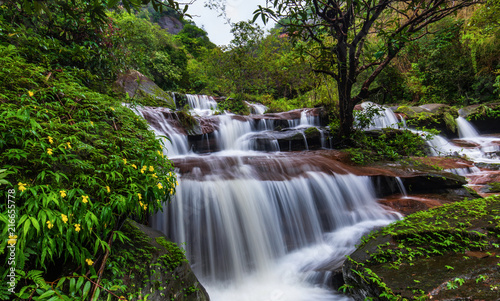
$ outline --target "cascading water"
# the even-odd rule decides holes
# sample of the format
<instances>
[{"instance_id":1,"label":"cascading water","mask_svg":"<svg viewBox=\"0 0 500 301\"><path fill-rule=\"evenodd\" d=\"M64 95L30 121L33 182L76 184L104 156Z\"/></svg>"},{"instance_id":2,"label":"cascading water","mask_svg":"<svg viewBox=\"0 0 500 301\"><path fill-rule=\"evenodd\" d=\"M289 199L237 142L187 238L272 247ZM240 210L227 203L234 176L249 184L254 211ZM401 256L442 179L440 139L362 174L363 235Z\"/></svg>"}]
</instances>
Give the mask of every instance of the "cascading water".
<instances>
[{"instance_id":1,"label":"cascading water","mask_svg":"<svg viewBox=\"0 0 500 301\"><path fill-rule=\"evenodd\" d=\"M479 134L473 126L464 118L460 116L456 119L456 121L460 139L461 138L474 138L479 136Z\"/></svg>"},{"instance_id":2,"label":"cascading water","mask_svg":"<svg viewBox=\"0 0 500 301\"><path fill-rule=\"evenodd\" d=\"M330 271L340 268L345 256L353 251L361 236L400 217L378 205L370 178L322 171L302 161L301 156L306 156L307 152L296 154L297 158L292 164L286 155L250 151L254 134L274 132L275 122L271 117L246 118L229 115L211 116L214 105L204 97L187 96L190 103L199 118L209 118L216 126L214 133L220 152L202 156L190 153L185 139L179 139L182 147L175 146L178 140L172 137L185 134L167 119L175 117L171 114L150 112L148 108L139 109L139 113L147 119L158 134L167 135L172 141L171 149L176 156L171 157L178 171L179 184L175 198L162 212L152 217L152 225L165 233L174 241L183 244L193 269L214 301L255 300L281 301L346 300L350 299L331 290L326 284ZM306 128L319 125L319 118L306 110L301 110L300 117L291 122L292 131L303 132Z\"/></svg>"},{"instance_id":3,"label":"cascading water","mask_svg":"<svg viewBox=\"0 0 500 301\"><path fill-rule=\"evenodd\" d=\"M374 115L371 119L372 124L366 129L368 130L386 128L399 128L399 120L390 108L384 107L371 102L362 102L361 106L363 110L368 112L373 111Z\"/></svg>"}]
</instances>

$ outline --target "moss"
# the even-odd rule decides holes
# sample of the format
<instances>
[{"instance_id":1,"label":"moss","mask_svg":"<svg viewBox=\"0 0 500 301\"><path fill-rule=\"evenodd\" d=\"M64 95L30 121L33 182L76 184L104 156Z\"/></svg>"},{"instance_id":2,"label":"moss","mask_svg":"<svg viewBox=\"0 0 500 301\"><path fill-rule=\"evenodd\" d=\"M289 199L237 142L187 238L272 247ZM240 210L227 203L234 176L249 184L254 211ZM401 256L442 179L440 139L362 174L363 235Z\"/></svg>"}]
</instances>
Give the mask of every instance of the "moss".
<instances>
[{"instance_id":1,"label":"moss","mask_svg":"<svg viewBox=\"0 0 500 301\"><path fill-rule=\"evenodd\" d=\"M482 296L481 286L474 285L481 275L488 275L492 285L500 284L500 274L496 265L500 263L498 256L492 256L500 253L500 195L482 199L468 200L413 214L364 238L361 245L356 252L352 254L348 265L354 267L357 277L368 279L372 286L373 291L384 291L393 295L385 299L400 298L417 299L432 292L435 299L448 299L450 287L456 287L452 294L456 296ZM348 285L355 286L360 284L352 279L347 281ZM492 296L487 294L486 299L499 298L494 291ZM457 282L453 279L464 279ZM465 279L472 279L469 283Z\"/></svg>"},{"instance_id":2,"label":"moss","mask_svg":"<svg viewBox=\"0 0 500 301\"><path fill-rule=\"evenodd\" d=\"M172 271L183 263L189 263L185 256L185 252L174 243L166 240L164 237L156 237L155 239L157 243L166 248L167 254L163 255L160 257L163 261L164 265L170 268L171 272Z\"/></svg>"},{"instance_id":3,"label":"moss","mask_svg":"<svg viewBox=\"0 0 500 301\"><path fill-rule=\"evenodd\" d=\"M316 127L311 127L307 128L304 132L304 133L308 138L311 137L317 136L321 133L320 132Z\"/></svg>"},{"instance_id":4,"label":"moss","mask_svg":"<svg viewBox=\"0 0 500 301\"><path fill-rule=\"evenodd\" d=\"M486 186L489 186L488 192L493 193L499 193L500 191L500 183L496 182L494 183L490 183Z\"/></svg>"},{"instance_id":5,"label":"moss","mask_svg":"<svg viewBox=\"0 0 500 301\"><path fill-rule=\"evenodd\" d=\"M183 127L184 128L189 130L190 129L191 129L198 124L196 118L195 118L186 111L177 111L176 114L179 121Z\"/></svg>"}]
</instances>

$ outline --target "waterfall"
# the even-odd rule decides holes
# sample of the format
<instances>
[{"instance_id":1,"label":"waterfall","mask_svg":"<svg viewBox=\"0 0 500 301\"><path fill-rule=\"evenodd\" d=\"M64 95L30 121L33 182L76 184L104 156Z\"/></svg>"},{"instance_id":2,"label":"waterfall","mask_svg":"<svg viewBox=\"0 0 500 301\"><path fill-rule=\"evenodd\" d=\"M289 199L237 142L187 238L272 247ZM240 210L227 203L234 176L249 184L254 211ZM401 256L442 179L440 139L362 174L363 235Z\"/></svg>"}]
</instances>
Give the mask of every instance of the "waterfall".
<instances>
[{"instance_id":1,"label":"waterfall","mask_svg":"<svg viewBox=\"0 0 500 301\"><path fill-rule=\"evenodd\" d=\"M172 157L187 154L189 149L187 136L182 132L182 128L177 119L177 115L168 109L157 109L145 107L132 107L127 104L122 104L129 108L148 122L150 128L155 132L156 136L167 136L169 139L162 138L165 145L164 151L165 155Z\"/></svg>"},{"instance_id":2,"label":"waterfall","mask_svg":"<svg viewBox=\"0 0 500 301\"><path fill-rule=\"evenodd\" d=\"M163 212L156 215L152 222L153 227L162 231L170 238L179 243L185 243L186 253L195 272L206 285L209 293L222 294L221 300L235 300L225 297L232 288L237 287L241 290L257 275L262 278L259 287L269 281L274 281L276 289L286 296L283 300L311 300L289 295L288 289L297 284L307 291L315 287L303 280L328 268L340 267L343 257L354 250L358 238L375 226L385 225L399 216L386 212L377 204L370 178L351 175L333 175L320 172L305 172L302 176L282 181L262 181L258 179L250 166L239 165L240 170L237 178L229 179L222 175L206 175L197 180L180 178L176 196ZM295 278L301 275L304 279L288 279L286 275L279 275L278 279L268 279L276 276L276 269L283 269L285 264L288 268L288 273L295 271ZM332 293L325 288L316 288L317 300L332 300ZM251 300L253 291L261 288L253 287L239 293ZM307 258L300 258L303 253L308 254Z\"/></svg>"},{"instance_id":3,"label":"waterfall","mask_svg":"<svg viewBox=\"0 0 500 301\"><path fill-rule=\"evenodd\" d=\"M171 111L144 107L135 112L144 117L157 134L168 136L172 143L167 146L168 153L177 169L179 185L174 199L165 206L164 210L151 217L151 225L184 247L192 268L209 293L212 301L248 301L267 300L271 301L350 300L350 298L332 291L327 284L332 271L341 268L345 255L353 252L362 235L400 218L399 214L389 212L377 203L374 187L369 177L333 173L308 162L317 158L308 158L308 151L290 155L281 153L273 154L254 150L280 151L279 139L303 134L306 149L308 145L304 132L307 128L320 125L320 119L313 109L296 110L282 114L239 116L230 114L212 115L216 105L212 98L198 95L186 95L203 133L197 135L198 143L213 146L219 151L202 156L190 153L186 131L180 125L177 115ZM320 128L321 145L327 144L325 135ZM254 113L262 112L262 108L255 107ZM281 129L288 121L289 128ZM212 129L209 134L202 129Z\"/></svg>"},{"instance_id":4,"label":"waterfall","mask_svg":"<svg viewBox=\"0 0 500 301\"><path fill-rule=\"evenodd\" d=\"M259 103L254 103L246 102L245 100L245 102L249 107L251 111L251 114L260 115L264 114L267 111L268 107Z\"/></svg>"},{"instance_id":5,"label":"waterfall","mask_svg":"<svg viewBox=\"0 0 500 301\"><path fill-rule=\"evenodd\" d=\"M456 121L459 133L459 137L462 138L472 138L477 137L480 135L479 134L473 126L464 118L460 116L456 119Z\"/></svg>"},{"instance_id":6,"label":"waterfall","mask_svg":"<svg viewBox=\"0 0 500 301\"><path fill-rule=\"evenodd\" d=\"M373 109L379 112L372 117L372 124L366 129L369 130L387 128L387 127L394 128L399 128L398 122L399 123L398 119L394 113L390 108L384 107L371 102L362 102L361 107L365 110L371 110Z\"/></svg>"}]
</instances>

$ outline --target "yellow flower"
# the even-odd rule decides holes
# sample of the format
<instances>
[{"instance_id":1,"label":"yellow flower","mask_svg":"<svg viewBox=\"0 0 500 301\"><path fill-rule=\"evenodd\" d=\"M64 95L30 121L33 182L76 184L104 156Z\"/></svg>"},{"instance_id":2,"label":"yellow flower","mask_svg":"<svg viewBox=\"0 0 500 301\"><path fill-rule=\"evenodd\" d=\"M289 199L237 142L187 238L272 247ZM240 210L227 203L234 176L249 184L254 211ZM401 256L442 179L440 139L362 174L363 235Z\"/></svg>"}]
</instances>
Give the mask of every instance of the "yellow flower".
<instances>
[{"instance_id":1,"label":"yellow flower","mask_svg":"<svg viewBox=\"0 0 500 301\"><path fill-rule=\"evenodd\" d=\"M94 262L90 259L87 258L86 261L89 266L92 265L93 265Z\"/></svg>"},{"instance_id":2,"label":"yellow flower","mask_svg":"<svg viewBox=\"0 0 500 301\"><path fill-rule=\"evenodd\" d=\"M127 159L124 158L123 160L124 164L127 164Z\"/></svg>"},{"instance_id":3,"label":"yellow flower","mask_svg":"<svg viewBox=\"0 0 500 301\"><path fill-rule=\"evenodd\" d=\"M48 136L49 143L52 144L53 142L53 138L50 136Z\"/></svg>"},{"instance_id":4,"label":"yellow flower","mask_svg":"<svg viewBox=\"0 0 500 301\"><path fill-rule=\"evenodd\" d=\"M89 196L84 196L86 195L82 196L82 201L83 203L87 203L88 201Z\"/></svg>"},{"instance_id":5,"label":"yellow flower","mask_svg":"<svg viewBox=\"0 0 500 301\"><path fill-rule=\"evenodd\" d=\"M144 210L147 210L147 204L144 204L143 206Z\"/></svg>"},{"instance_id":6,"label":"yellow flower","mask_svg":"<svg viewBox=\"0 0 500 301\"><path fill-rule=\"evenodd\" d=\"M160 183L157 184L158 189L163 189L162 184Z\"/></svg>"},{"instance_id":7,"label":"yellow flower","mask_svg":"<svg viewBox=\"0 0 500 301\"><path fill-rule=\"evenodd\" d=\"M31 91L28 91L28 95L31 97L35 94Z\"/></svg>"},{"instance_id":8,"label":"yellow flower","mask_svg":"<svg viewBox=\"0 0 500 301\"><path fill-rule=\"evenodd\" d=\"M163 152L157 151L157 152L161 157L165 157L164 156Z\"/></svg>"},{"instance_id":9,"label":"yellow flower","mask_svg":"<svg viewBox=\"0 0 500 301\"><path fill-rule=\"evenodd\" d=\"M139 200L143 199L142 198L142 195L139 193L137 193Z\"/></svg>"},{"instance_id":10,"label":"yellow flower","mask_svg":"<svg viewBox=\"0 0 500 301\"><path fill-rule=\"evenodd\" d=\"M15 245L17 242L17 235L13 236L8 235L10 236L9 237L8 244L13 245Z\"/></svg>"},{"instance_id":11,"label":"yellow flower","mask_svg":"<svg viewBox=\"0 0 500 301\"><path fill-rule=\"evenodd\" d=\"M80 225L81 224L75 224L74 227L75 227L75 231L78 232L81 230Z\"/></svg>"},{"instance_id":12,"label":"yellow flower","mask_svg":"<svg viewBox=\"0 0 500 301\"><path fill-rule=\"evenodd\" d=\"M94 125L93 121L90 121L91 125L93 126Z\"/></svg>"},{"instance_id":13,"label":"yellow flower","mask_svg":"<svg viewBox=\"0 0 500 301\"><path fill-rule=\"evenodd\" d=\"M179 184L177 180L176 181L176 186L180 185Z\"/></svg>"},{"instance_id":14,"label":"yellow flower","mask_svg":"<svg viewBox=\"0 0 500 301\"><path fill-rule=\"evenodd\" d=\"M49 229L53 228L54 224L53 226L53 222L52 224L51 221L47 221L46 223L47 223L48 230Z\"/></svg>"},{"instance_id":15,"label":"yellow flower","mask_svg":"<svg viewBox=\"0 0 500 301\"><path fill-rule=\"evenodd\" d=\"M68 219L67 215L63 214L61 214L62 220L65 224L68 220Z\"/></svg>"},{"instance_id":16,"label":"yellow flower","mask_svg":"<svg viewBox=\"0 0 500 301\"><path fill-rule=\"evenodd\" d=\"M155 172L154 174L153 172L152 177L157 178L157 176Z\"/></svg>"},{"instance_id":17,"label":"yellow flower","mask_svg":"<svg viewBox=\"0 0 500 301\"><path fill-rule=\"evenodd\" d=\"M48 148L47 151L48 154L50 155L54 154L53 153L51 148Z\"/></svg>"},{"instance_id":18,"label":"yellow flower","mask_svg":"<svg viewBox=\"0 0 500 301\"><path fill-rule=\"evenodd\" d=\"M70 148L72 148L69 141L68 143L67 141L68 148L72 149Z\"/></svg>"},{"instance_id":19,"label":"yellow flower","mask_svg":"<svg viewBox=\"0 0 500 301\"><path fill-rule=\"evenodd\" d=\"M108 186L106 186L107 192L110 193L110 187Z\"/></svg>"},{"instance_id":20,"label":"yellow flower","mask_svg":"<svg viewBox=\"0 0 500 301\"><path fill-rule=\"evenodd\" d=\"M24 184L20 182L18 184L18 189L22 192L26 190L26 187L24 187L28 184Z\"/></svg>"},{"instance_id":21,"label":"yellow flower","mask_svg":"<svg viewBox=\"0 0 500 301\"><path fill-rule=\"evenodd\" d=\"M131 164L131 166L135 169L137 169L137 166L135 164Z\"/></svg>"},{"instance_id":22,"label":"yellow flower","mask_svg":"<svg viewBox=\"0 0 500 301\"><path fill-rule=\"evenodd\" d=\"M112 107L109 108L114 111L115 109Z\"/></svg>"},{"instance_id":23,"label":"yellow flower","mask_svg":"<svg viewBox=\"0 0 500 301\"><path fill-rule=\"evenodd\" d=\"M149 169L150 172L153 172L154 171L154 167L152 166L150 166Z\"/></svg>"},{"instance_id":24,"label":"yellow flower","mask_svg":"<svg viewBox=\"0 0 500 301\"><path fill-rule=\"evenodd\" d=\"M65 190L60 190L62 191L59 191L62 198L63 198L67 195Z\"/></svg>"}]
</instances>

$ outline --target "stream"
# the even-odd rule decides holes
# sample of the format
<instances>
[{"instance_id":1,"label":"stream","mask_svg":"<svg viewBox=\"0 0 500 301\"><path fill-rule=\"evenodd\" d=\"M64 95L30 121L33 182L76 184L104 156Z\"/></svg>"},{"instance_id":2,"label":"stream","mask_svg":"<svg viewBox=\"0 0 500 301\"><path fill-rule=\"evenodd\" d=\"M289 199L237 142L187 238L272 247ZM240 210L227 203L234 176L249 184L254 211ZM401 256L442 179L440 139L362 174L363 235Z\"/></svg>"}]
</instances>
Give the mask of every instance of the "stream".
<instances>
[{"instance_id":1,"label":"stream","mask_svg":"<svg viewBox=\"0 0 500 301\"><path fill-rule=\"evenodd\" d=\"M145 118L158 136L167 136L165 151L176 167L179 185L174 199L163 211L152 217L152 227L163 232L173 241L185 248L191 267L214 301L273 301L352 300L331 289L332 271L340 269L345 256L353 252L361 237L372 230L402 218L401 214L389 210L378 203L376 182L370 177L355 175L339 167L322 165L322 157L316 152L329 151L331 140L316 109L304 109L278 114L263 114L266 108L258 104L250 104L253 113L249 117L230 114L214 114L218 104L213 98L201 95L186 95L187 100L200 126L187 130L182 127L177 114L169 109L144 107L134 109L136 113ZM438 136L429 142L434 155L457 153L465 155L475 162L498 163L499 138L480 136L465 119L459 117L458 124L461 142L467 141L469 147L458 146L454 141ZM398 120L391 110L386 109L374 121L374 128L396 126ZM454 171L461 174L480 173L478 168ZM315 139L306 139L311 127L315 129ZM401 186L397 192L403 194L405 188Z\"/></svg>"}]
</instances>

